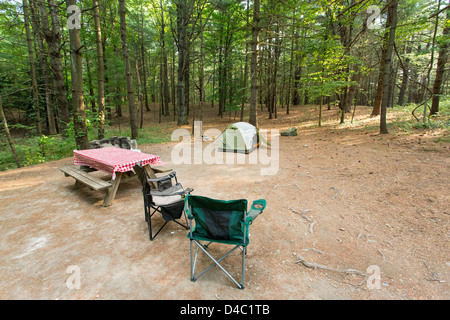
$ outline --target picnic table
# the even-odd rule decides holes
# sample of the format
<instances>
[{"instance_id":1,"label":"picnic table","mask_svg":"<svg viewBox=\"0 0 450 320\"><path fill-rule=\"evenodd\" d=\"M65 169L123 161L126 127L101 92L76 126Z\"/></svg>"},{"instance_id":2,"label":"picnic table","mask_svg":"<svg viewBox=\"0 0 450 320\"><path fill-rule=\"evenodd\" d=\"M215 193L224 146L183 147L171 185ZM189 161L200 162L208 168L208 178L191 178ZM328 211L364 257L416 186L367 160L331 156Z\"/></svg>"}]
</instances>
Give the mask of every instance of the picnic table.
<instances>
[{"instance_id":1,"label":"picnic table","mask_svg":"<svg viewBox=\"0 0 450 320\"><path fill-rule=\"evenodd\" d=\"M72 176L76 181L74 186L78 187L84 184L94 190L107 190L103 205L105 207L110 206L115 198L120 183L127 181L136 175L132 168L139 163L144 169L149 177L155 178L157 172L171 171L162 169L159 170L151 166L160 166L164 165L159 156L115 147L104 148L81 150L74 150L74 166L66 167L59 169L67 176ZM88 173L99 170L111 174L111 180L106 181Z\"/></svg>"}]
</instances>

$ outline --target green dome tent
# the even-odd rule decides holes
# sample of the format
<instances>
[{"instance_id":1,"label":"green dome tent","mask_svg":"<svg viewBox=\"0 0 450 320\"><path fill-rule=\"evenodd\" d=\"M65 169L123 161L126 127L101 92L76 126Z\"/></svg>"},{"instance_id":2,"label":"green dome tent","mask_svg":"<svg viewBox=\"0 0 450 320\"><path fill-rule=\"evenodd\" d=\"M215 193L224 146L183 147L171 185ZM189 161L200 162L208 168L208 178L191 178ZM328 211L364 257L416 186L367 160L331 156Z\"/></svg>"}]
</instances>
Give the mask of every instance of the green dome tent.
<instances>
[{"instance_id":1,"label":"green dome tent","mask_svg":"<svg viewBox=\"0 0 450 320\"><path fill-rule=\"evenodd\" d=\"M219 143L218 150L224 152L230 152L250 154L254 150L259 147L259 134L257 129L252 125L248 123L244 122L239 122L228 126L223 132L216 140Z\"/></svg>"}]
</instances>

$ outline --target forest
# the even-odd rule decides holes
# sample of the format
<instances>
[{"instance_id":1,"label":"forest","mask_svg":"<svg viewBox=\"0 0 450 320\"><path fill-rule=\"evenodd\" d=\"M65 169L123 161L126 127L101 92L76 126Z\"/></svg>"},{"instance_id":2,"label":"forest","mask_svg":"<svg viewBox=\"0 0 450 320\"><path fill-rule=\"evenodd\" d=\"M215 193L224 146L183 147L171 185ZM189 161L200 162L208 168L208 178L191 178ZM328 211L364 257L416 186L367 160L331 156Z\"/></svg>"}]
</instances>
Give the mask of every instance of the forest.
<instances>
[{"instance_id":1,"label":"forest","mask_svg":"<svg viewBox=\"0 0 450 320\"><path fill-rule=\"evenodd\" d=\"M158 141L160 133L144 121L144 114L151 114L156 123L183 126L202 119L204 111L213 109L218 118L230 112L239 120L258 126L257 115L273 119L290 112L293 105L317 105L320 110L335 108L340 114L340 124L356 105L371 106L371 116L379 118L379 133L389 133L387 114L394 106L410 106L411 118L422 127L432 126L436 119L444 119L443 126L448 129L450 102L447 98L449 91L448 61L450 0L213 0L65 0L0 0L0 114L2 118L0 166L2 170L34 164L69 156L74 148L85 149L90 140L109 137L113 134L111 122L128 114L127 122L120 125L127 127L130 137L146 143ZM316 122L321 126L321 111Z\"/></svg>"}]
</instances>

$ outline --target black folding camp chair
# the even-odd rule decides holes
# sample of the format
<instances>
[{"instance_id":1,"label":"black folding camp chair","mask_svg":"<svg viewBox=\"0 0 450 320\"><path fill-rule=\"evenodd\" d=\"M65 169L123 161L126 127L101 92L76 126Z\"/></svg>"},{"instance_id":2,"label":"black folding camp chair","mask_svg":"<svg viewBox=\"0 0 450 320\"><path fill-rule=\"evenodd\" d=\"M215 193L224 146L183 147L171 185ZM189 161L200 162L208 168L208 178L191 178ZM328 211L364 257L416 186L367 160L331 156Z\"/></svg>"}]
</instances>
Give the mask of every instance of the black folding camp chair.
<instances>
[{"instance_id":1,"label":"black folding camp chair","mask_svg":"<svg viewBox=\"0 0 450 320\"><path fill-rule=\"evenodd\" d=\"M156 178L149 178L145 170L141 166L137 165L133 168L138 175L142 185L142 190L144 201L145 220L148 225L149 238L152 242L162 229L166 226L168 222L173 221L188 230L188 223L185 213L184 216L186 224L183 224L176 220L183 218L184 200L185 195L193 191L193 188L184 189L177 179L175 170L162 177ZM152 224L152 218L156 212L160 212L165 222L153 235Z\"/></svg>"},{"instance_id":2,"label":"black folding camp chair","mask_svg":"<svg viewBox=\"0 0 450 320\"><path fill-rule=\"evenodd\" d=\"M246 249L249 244L249 229L251 224L263 211L266 206L266 201L262 199L254 201L249 212L247 212L247 200L243 199L239 200L223 201L200 196L186 195L185 200L185 211L189 220L190 230L187 237L190 239L191 255L191 280L195 281L214 266L218 266L240 289L244 289L245 267L245 261ZM242 266L241 279L240 283L233 278L230 274L219 262L220 262L238 248L242 250ZM195 267L199 248L214 262L211 265L195 276ZM233 246L233 248L220 258L216 259L207 251L211 243L219 243ZM196 245L194 257L194 244ZM208 242L204 245L200 242Z\"/></svg>"}]
</instances>

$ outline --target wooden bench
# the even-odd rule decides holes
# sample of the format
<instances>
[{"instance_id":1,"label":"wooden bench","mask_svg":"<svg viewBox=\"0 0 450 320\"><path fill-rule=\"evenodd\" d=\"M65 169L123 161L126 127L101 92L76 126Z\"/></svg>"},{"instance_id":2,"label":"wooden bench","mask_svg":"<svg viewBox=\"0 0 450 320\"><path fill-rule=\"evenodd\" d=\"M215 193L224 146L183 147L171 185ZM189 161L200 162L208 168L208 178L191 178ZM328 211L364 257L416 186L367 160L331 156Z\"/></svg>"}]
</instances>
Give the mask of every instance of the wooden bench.
<instances>
[{"instance_id":1,"label":"wooden bench","mask_svg":"<svg viewBox=\"0 0 450 320\"><path fill-rule=\"evenodd\" d=\"M69 167L64 167L59 169L67 176L73 177L76 181L75 187L79 187L81 183L82 184L87 186L92 189L97 191L110 189L112 187L111 183L89 174L85 171L77 167L67 166Z\"/></svg>"},{"instance_id":2,"label":"wooden bench","mask_svg":"<svg viewBox=\"0 0 450 320\"><path fill-rule=\"evenodd\" d=\"M169 168L160 167L156 166L150 166L154 173L165 173L173 171L173 169Z\"/></svg>"},{"instance_id":3,"label":"wooden bench","mask_svg":"<svg viewBox=\"0 0 450 320\"><path fill-rule=\"evenodd\" d=\"M107 190L107 192L103 204L104 207L110 206L114 199L120 183L133 179L136 175L132 171L123 173L121 172L116 172L116 179L109 181L108 182L88 173L97 170L88 167L67 166L59 169L61 170L67 178L69 176L75 179L75 188L79 188L84 185L95 191ZM156 173L166 173L172 171L172 169L157 166L153 167L148 165L144 167L148 175L152 178L156 178Z\"/></svg>"}]
</instances>

